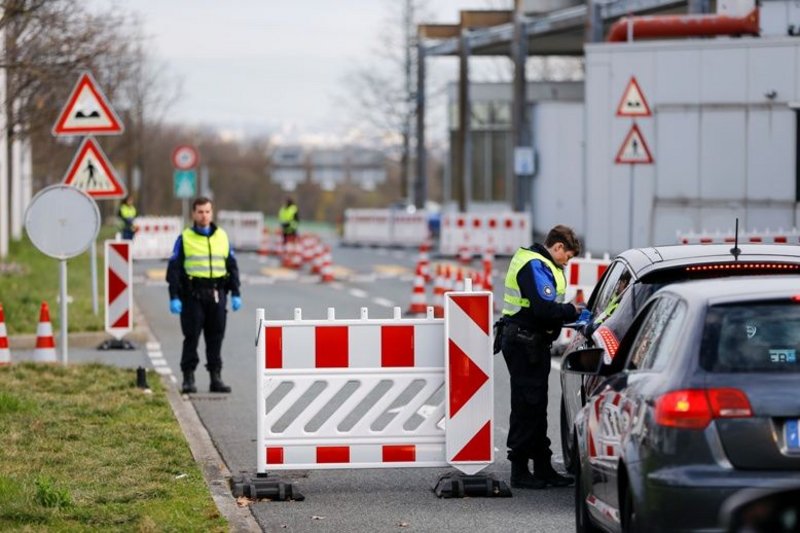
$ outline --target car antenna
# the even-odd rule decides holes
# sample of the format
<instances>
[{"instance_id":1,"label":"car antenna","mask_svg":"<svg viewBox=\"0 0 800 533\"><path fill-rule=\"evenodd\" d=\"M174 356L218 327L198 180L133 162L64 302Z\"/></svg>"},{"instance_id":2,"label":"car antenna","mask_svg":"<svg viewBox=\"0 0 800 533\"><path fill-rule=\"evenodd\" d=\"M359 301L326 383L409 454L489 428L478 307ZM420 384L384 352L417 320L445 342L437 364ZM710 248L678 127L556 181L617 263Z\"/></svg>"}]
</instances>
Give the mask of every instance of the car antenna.
<instances>
[{"instance_id":1,"label":"car antenna","mask_svg":"<svg viewBox=\"0 0 800 533\"><path fill-rule=\"evenodd\" d=\"M741 250L738 246L739 220L737 216L735 226L735 233L734 248L730 249L730 253L734 256L735 260L738 260L738 256L741 254Z\"/></svg>"}]
</instances>

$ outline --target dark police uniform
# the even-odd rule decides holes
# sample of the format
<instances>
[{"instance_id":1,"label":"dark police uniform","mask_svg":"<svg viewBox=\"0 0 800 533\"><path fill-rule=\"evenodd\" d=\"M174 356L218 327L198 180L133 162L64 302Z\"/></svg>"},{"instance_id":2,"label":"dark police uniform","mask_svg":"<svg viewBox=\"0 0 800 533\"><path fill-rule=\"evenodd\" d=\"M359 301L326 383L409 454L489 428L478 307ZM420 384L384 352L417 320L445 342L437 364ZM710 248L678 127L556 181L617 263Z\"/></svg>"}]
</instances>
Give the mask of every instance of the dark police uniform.
<instances>
[{"instance_id":1,"label":"dark police uniform","mask_svg":"<svg viewBox=\"0 0 800 533\"><path fill-rule=\"evenodd\" d=\"M557 475L551 465L550 441L547 435L548 380L550 369L550 350L552 342L559 337L562 324L575 320L578 314L573 304L562 304L567 283L562 268L554 262L546 248L538 243L529 249L520 247L513 257L506 276L504 296L502 350L510 375L511 391L511 413L507 443L509 459L512 463L512 485L528 488L542 488L548 483L558 486L568 484L572 480ZM529 459L533 459L536 482L532 482L527 466Z\"/></svg>"},{"instance_id":2,"label":"dark police uniform","mask_svg":"<svg viewBox=\"0 0 800 533\"><path fill-rule=\"evenodd\" d=\"M240 283L237 263L226 232L212 223L206 230L195 227L185 229L176 241L167 271L170 299L180 298L182 305L180 314L181 326L184 337L180 368L184 374L184 386L187 381L187 373L191 380L191 387L195 386L193 374L199 362L197 351L199 336L203 332L206 345L206 367L210 374L212 392L230 392L229 388L221 382L220 375L222 366L221 349L226 323L226 303L228 291L234 296L240 296Z\"/></svg>"}]
</instances>

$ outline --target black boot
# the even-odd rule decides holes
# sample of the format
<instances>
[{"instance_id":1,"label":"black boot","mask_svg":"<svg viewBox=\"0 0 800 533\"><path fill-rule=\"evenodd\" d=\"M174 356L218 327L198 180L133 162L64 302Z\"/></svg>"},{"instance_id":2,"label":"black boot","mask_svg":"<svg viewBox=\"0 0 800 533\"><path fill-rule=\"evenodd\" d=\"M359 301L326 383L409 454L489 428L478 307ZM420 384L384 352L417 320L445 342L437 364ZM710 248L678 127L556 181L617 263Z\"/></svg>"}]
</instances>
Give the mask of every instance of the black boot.
<instances>
[{"instance_id":1,"label":"black boot","mask_svg":"<svg viewBox=\"0 0 800 533\"><path fill-rule=\"evenodd\" d=\"M548 461L544 467L538 469L534 464L534 472L533 477L538 481L556 487L566 487L572 485L574 482L574 478L562 475L557 472Z\"/></svg>"},{"instance_id":2,"label":"black boot","mask_svg":"<svg viewBox=\"0 0 800 533\"><path fill-rule=\"evenodd\" d=\"M196 393L197 389L195 384L194 371L183 371L183 383L181 389L182 394Z\"/></svg>"},{"instance_id":3,"label":"black boot","mask_svg":"<svg viewBox=\"0 0 800 533\"><path fill-rule=\"evenodd\" d=\"M542 489L546 487L546 483L544 481L537 479L533 476L528 468L528 461L513 461L510 482L512 488L533 489Z\"/></svg>"},{"instance_id":4,"label":"black boot","mask_svg":"<svg viewBox=\"0 0 800 533\"><path fill-rule=\"evenodd\" d=\"M231 393L231 387L225 384L221 379L221 375L220 371L210 371L210 392L215 393Z\"/></svg>"}]
</instances>

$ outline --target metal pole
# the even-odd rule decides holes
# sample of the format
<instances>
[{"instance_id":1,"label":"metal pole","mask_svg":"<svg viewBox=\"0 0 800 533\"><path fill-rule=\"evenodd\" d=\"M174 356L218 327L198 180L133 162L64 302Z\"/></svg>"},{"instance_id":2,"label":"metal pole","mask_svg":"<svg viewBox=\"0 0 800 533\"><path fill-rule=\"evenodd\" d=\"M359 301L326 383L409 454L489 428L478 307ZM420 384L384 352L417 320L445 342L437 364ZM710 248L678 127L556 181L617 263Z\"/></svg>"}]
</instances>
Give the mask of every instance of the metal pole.
<instances>
[{"instance_id":1,"label":"metal pole","mask_svg":"<svg viewBox=\"0 0 800 533\"><path fill-rule=\"evenodd\" d=\"M463 137L461 157L462 175L461 174L462 183L459 209L464 213L468 210L472 200L472 162L473 158L472 151L471 120L471 105L469 81L469 57L471 52L468 31L462 28L460 58L461 63L460 96L460 123L461 133Z\"/></svg>"},{"instance_id":2,"label":"metal pole","mask_svg":"<svg viewBox=\"0 0 800 533\"><path fill-rule=\"evenodd\" d=\"M90 248L90 261L92 298L92 307L94 315L98 315L98 289L97 285L98 283L97 279L98 275L97 270L97 257L96 242L92 241Z\"/></svg>"},{"instance_id":3,"label":"metal pole","mask_svg":"<svg viewBox=\"0 0 800 533\"><path fill-rule=\"evenodd\" d=\"M265 311L262 307L257 310L257 322L256 355L255 359L256 365L257 389L257 410L256 414L257 430L256 448L257 466L257 475L266 475L266 454L264 438L265 436L264 418L266 413L264 385L264 378L263 374L265 365L264 358L266 341L264 337L265 333L263 325L265 318Z\"/></svg>"},{"instance_id":4,"label":"metal pole","mask_svg":"<svg viewBox=\"0 0 800 533\"><path fill-rule=\"evenodd\" d=\"M511 54L514 65L513 96L513 147L532 147L530 125L527 115L527 97L526 62L528 53L525 20L521 3L518 0L514 17L514 30L511 48ZM532 203L529 185L530 178L516 173L515 168L515 180L513 210L519 212L524 211L528 205Z\"/></svg>"},{"instance_id":5,"label":"metal pole","mask_svg":"<svg viewBox=\"0 0 800 533\"><path fill-rule=\"evenodd\" d=\"M184 198L181 203L182 203L182 224L187 224L189 208L188 203L188 199Z\"/></svg>"},{"instance_id":6,"label":"metal pole","mask_svg":"<svg viewBox=\"0 0 800 533\"><path fill-rule=\"evenodd\" d=\"M60 301L61 305L60 316L61 342L62 362L65 367L68 363L68 337L67 333L68 329L67 288L67 262L65 259L60 261Z\"/></svg>"},{"instance_id":7,"label":"metal pole","mask_svg":"<svg viewBox=\"0 0 800 533\"><path fill-rule=\"evenodd\" d=\"M634 211L634 165L629 163L629 192L630 197L629 200L629 229L628 248L633 248L633 231L634 219L633 221Z\"/></svg>"},{"instance_id":8,"label":"metal pole","mask_svg":"<svg viewBox=\"0 0 800 533\"><path fill-rule=\"evenodd\" d=\"M425 142L425 110L426 105L425 96L425 49L422 44L421 40L418 36L417 49L417 80L416 103L417 126L416 131L416 153L417 151L416 162L415 203L417 208L424 209L427 198L427 176Z\"/></svg>"}]
</instances>

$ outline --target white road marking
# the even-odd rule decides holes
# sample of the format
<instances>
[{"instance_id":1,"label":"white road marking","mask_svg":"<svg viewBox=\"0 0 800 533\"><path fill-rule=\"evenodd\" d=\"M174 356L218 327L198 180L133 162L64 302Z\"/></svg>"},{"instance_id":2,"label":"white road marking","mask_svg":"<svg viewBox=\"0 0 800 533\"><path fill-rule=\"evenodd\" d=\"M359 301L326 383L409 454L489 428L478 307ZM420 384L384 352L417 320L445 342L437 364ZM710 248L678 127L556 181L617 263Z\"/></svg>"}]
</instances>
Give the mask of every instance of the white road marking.
<instances>
[{"instance_id":1,"label":"white road marking","mask_svg":"<svg viewBox=\"0 0 800 533\"><path fill-rule=\"evenodd\" d=\"M365 298L369 297L367 292L360 289L354 288L353 288L349 290L349 294L357 298Z\"/></svg>"},{"instance_id":2,"label":"white road marking","mask_svg":"<svg viewBox=\"0 0 800 533\"><path fill-rule=\"evenodd\" d=\"M390 300L384 298L378 297L377 297L372 300L375 304L386 307L391 308L395 306L395 303Z\"/></svg>"},{"instance_id":3,"label":"white road marking","mask_svg":"<svg viewBox=\"0 0 800 533\"><path fill-rule=\"evenodd\" d=\"M154 367L164 367L168 366L168 364L165 359L161 358L151 358L151 363L152 363Z\"/></svg>"}]
</instances>

